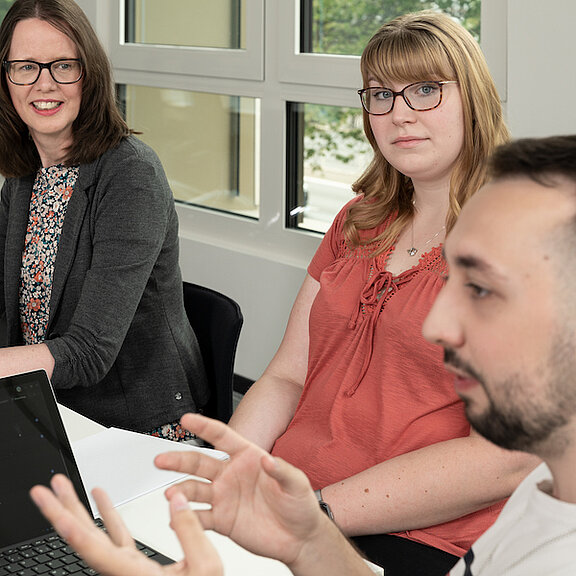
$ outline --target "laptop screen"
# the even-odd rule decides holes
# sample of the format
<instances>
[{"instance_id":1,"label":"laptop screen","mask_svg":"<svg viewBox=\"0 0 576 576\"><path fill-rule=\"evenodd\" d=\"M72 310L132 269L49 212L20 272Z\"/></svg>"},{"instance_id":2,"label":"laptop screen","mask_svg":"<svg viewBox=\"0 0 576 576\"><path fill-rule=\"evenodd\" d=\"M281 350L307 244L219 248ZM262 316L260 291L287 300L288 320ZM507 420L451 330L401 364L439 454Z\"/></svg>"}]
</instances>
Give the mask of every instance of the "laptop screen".
<instances>
[{"instance_id":1,"label":"laptop screen","mask_svg":"<svg viewBox=\"0 0 576 576\"><path fill-rule=\"evenodd\" d=\"M72 452L47 375L44 371L35 371L0 379L0 548L53 532L53 528L44 518L29 497L29 489L36 484L48 485L52 476L60 472L71 478L80 497L89 509L88 502Z\"/></svg>"}]
</instances>

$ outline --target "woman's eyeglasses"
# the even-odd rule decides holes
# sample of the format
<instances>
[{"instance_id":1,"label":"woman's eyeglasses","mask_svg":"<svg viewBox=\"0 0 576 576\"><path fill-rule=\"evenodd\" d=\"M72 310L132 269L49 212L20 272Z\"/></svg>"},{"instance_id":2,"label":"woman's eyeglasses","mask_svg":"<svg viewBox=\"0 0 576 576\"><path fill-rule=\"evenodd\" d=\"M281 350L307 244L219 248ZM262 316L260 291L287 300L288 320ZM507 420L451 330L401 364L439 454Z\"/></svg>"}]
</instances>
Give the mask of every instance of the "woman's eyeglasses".
<instances>
[{"instance_id":1,"label":"woman's eyeglasses","mask_svg":"<svg viewBox=\"0 0 576 576\"><path fill-rule=\"evenodd\" d=\"M443 85L448 84L454 84L458 81L428 81L413 83L405 87L401 91L396 92L389 88L381 87L371 87L358 90L364 110L370 114L375 115L385 115L392 111L396 97L402 96L407 105L412 109L418 111L424 111L431 110L439 106L442 100Z\"/></svg>"},{"instance_id":2,"label":"woman's eyeglasses","mask_svg":"<svg viewBox=\"0 0 576 576\"><path fill-rule=\"evenodd\" d=\"M79 81L83 75L83 66L80 59L60 59L48 63L44 63L28 60L18 60L4 61L3 64L7 72L9 80L16 85L32 85L38 80L43 69L48 69L53 80L59 84L73 84Z\"/></svg>"}]
</instances>

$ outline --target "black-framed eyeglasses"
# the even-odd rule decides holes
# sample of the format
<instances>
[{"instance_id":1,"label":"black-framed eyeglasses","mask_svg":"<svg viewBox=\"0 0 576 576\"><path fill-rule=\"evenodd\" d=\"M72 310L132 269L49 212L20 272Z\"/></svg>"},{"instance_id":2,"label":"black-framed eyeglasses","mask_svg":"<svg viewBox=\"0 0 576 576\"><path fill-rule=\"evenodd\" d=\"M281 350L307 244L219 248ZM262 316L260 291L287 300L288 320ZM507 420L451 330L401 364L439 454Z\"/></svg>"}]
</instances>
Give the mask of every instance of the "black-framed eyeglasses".
<instances>
[{"instance_id":1,"label":"black-framed eyeglasses","mask_svg":"<svg viewBox=\"0 0 576 576\"><path fill-rule=\"evenodd\" d=\"M79 81L83 75L83 66L80 59L60 59L46 63L42 63L30 60L16 60L4 61L3 65L7 72L8 77L11 82L16 85L32 85L38 80L43 69L48 69L53 80L59 84L73 84Z\"/></svg>"},{"instance_id":2,"label":"black-framed eyeglasses","mask_svg":"<svg viewBox=\"0 0 576 576\"><path fill-rule=\"evenodd\" d=\"M438 107L442 101L443 85L448 84L456 84L458 81L424 81L410 84L405 87L400 91L396 92L389 88L383 87L371 87L358 90L363 108L368 113L372 115L384 115L392 112L396 97L402 96L407 105L412 109L418 111L427 111Z\"/></svg>"}]
</instances>

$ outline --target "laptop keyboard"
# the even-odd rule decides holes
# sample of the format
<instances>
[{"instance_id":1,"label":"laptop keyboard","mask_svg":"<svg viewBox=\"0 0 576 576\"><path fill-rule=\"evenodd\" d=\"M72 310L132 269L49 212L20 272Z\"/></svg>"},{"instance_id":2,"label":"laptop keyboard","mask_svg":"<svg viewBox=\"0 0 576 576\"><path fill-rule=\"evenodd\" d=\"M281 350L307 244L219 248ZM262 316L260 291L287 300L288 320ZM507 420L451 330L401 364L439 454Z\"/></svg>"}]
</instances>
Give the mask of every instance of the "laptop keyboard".
<instances>
[{"instance_id":1,"label":"laptop keyboard","mask_svg":"<svg viewBox=\"0 0 576 576\"><path fill-rule=\"evenodd\" d=\"M70 575L83 576L97 576L99 573L88 566L74 551L67 543L56 534L51 534L50 536L0 552L0 576L66 576ZM136 541L137 548L144 554L152 558L162 555ZM101 521L97 520L97 524L102 527Z\"/></svg>"}]
</instances>

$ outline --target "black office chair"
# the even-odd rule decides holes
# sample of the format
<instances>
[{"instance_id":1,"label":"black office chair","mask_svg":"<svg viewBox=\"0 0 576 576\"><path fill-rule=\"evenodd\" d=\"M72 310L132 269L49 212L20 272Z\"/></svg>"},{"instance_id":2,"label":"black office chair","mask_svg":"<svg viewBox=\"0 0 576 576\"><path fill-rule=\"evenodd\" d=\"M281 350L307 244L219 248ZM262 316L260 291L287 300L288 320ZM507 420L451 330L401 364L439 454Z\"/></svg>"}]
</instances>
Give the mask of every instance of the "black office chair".
<instances>
[{"instance_id":1,"label":"black office chair","mask_svg":"<svg viewBox=\"0 0 576 576\"><path fill-rule=\"evenodd\" d=\"M243 322L243 318L240 307L235 301L221 293L206 287L190 283L184 281L183 285L186 314L198 340L211 390L210 400L201 411L206 415L228 423L233 411L233 387L234 365L237 346Z\"/></svg>"}]
</instances>

